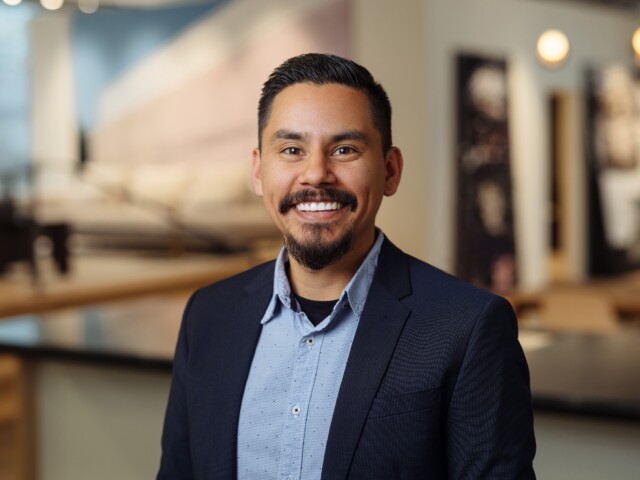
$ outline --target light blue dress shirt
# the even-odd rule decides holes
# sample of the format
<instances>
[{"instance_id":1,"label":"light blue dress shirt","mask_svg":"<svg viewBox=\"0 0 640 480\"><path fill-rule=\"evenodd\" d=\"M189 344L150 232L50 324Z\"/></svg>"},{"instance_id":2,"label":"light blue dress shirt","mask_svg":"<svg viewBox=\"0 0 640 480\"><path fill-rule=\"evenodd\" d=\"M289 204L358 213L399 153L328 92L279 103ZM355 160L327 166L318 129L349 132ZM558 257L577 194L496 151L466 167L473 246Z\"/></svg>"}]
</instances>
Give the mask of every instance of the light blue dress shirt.
<instances>
[{"instance_id":1,"label":"light blue dress shirt","mask_svg":"<svg viewBox=\"0 0 640 480\"><path fill-rule=\"evenodd\" d=\"M282 249L276 261L273 295L262 320L263 327L246 384L239 418L237 466L239 480L273 479L284 480L307 480L320 479L328 433L340 385L357 326L371 285L384 235L379 230L375 243L364 261L342 293L331 314L315 327L293 300L285 268L288 259L286 249Z\"/></svg>"}]
</instances>

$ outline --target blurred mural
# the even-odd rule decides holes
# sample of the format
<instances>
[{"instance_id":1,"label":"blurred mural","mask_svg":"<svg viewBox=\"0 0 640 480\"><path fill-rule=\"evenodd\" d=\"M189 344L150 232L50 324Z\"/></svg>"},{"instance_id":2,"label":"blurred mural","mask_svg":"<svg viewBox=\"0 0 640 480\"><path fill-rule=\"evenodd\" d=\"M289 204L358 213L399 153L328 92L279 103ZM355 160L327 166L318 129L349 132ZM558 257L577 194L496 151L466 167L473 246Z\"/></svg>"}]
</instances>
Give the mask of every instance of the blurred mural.
<instances>
[{"instance_id":1,"label":"blurred mural","mask_svg":"<svg viewBox=\"0 0 640 480\"><path fill-rule=\"evenodd\" d=\"M507 292L515 286L515 249L508 130L506 66L505 61L461 54L457 59L458 86L457 91L457 164L458 168L457 223L457 274L464 279L500 292Z\"/></svg>"}]
</instances>

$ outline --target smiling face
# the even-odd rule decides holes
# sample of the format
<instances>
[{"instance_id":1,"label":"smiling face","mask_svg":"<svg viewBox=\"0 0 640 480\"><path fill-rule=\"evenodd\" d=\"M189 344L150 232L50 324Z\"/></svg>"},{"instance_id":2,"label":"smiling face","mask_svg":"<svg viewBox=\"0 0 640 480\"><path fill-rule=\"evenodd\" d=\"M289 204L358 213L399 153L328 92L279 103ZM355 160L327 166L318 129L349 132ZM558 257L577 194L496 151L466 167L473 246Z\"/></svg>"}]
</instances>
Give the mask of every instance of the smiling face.
<instances>
[{"instance_id":1,"label":"smiling face","mask_svg":"<svg viewBox=\"0 0 640 480\"><path fill-rule=\"evenodd\" d=\"M269 213L284 236L290 255L303 266L315 271L344 259L361 260L369 250L374 240L375 217L383 196L395 194L402 172L402 157L397 147L383 153L380 132L374 127L366 95L359 91L337 84L318 85L306 83L298 83L285 88L275 98L261 138L262 150L254 150L252 180L256 193L261 196Z\"/></svg>"}]
</instances>

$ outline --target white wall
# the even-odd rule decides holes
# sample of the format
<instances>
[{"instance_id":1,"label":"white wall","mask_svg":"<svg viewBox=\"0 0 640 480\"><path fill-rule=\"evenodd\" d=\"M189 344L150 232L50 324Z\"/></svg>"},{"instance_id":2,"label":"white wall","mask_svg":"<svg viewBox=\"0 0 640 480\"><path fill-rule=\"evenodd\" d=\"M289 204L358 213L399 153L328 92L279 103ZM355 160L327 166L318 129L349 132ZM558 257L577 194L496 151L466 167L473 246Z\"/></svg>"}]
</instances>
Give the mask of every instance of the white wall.
<instances>
[{"instance_id":1,"label":"white wall","mask_svg":"<svg viewBox=\"0 0 640 480\"><path fill-rule=\"evenodd\" d=\"M56 192L63 192L69 185L70 175L77 161L79 144L77 122L74 105L70 34L70 11L66 10L42 15L32 21L31 48L32 134L31 142L32 162L41 170L38 178L37 193L55 197Z\"/></svg>"},{"instance_id":2,"label":"white wall","mask_svg":"<svg viewBox=\"0 0 640 480\"><path fill-rule=\"evenodd\" d=\"M133 480L154 478L159 467L161 453L160 442L171 377L169 372L139 371L122 367L92 366L50 361L36 363L34 373L38 437L36 442L38 478L42 480L113 480Z\"/></svg>"},{"instance_id":3,"label":"white wall","mask_svg":"<svg viewBox=\"0 0 640 480\"><path fill-rule=\"evenodd\" d=\"M510 77L510 125L512 137L512 160L519 273L522 289L542 288L547 282L548 232L547 202L549 186L548 94L556 91L579 92L583 89L585 67L618 62L631 63L630 38L640 19L626 11L565 2L517 0L423 0L423 22L426 33L426 52L424 60L427 72L427 134L424 143L430 176L423 180L429 193L426 220L429 233L425 257L448 270L453 266L454 224L453 210L455 173L454 146L455 125L454 110L455 80L454 57L457 52L467 52L506 57L509 63ZM572 47L571 55L564 66L556 70L548 70L538 64L534 50L537 37L547 28L559 28L568 36ZM422 65L414 70L420 76L423 70Z\"/></svg>"}]
</instances>

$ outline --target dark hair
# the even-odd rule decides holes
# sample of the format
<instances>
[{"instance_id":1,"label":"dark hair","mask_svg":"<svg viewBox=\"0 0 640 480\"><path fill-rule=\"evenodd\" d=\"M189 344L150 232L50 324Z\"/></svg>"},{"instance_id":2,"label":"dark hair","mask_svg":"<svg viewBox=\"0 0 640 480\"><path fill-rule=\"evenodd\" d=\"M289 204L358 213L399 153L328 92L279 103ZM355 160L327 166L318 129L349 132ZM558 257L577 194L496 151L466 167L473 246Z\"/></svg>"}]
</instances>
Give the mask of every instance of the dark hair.
<instances>
[{"instance_id":1,"label":"dark hair","mask_svg":"<svg viewBox=\"0 0 640 480\"><path fill-rule=\"evenodd\" d=\"M282 90L289 86L300 83L309 83L318 85L331 84L337 84L352 88L366 94L374 126L381 132L383 152L387 152L392 146L391 121L391 107L387 94L381 85L377 83L369 71L360 65L350 60L331 54L308 53L288 59L273 71L263 86L258 108L258 144L260 149L262 133L268 120L274 99Z\"/></svg>"}]
</instances>

